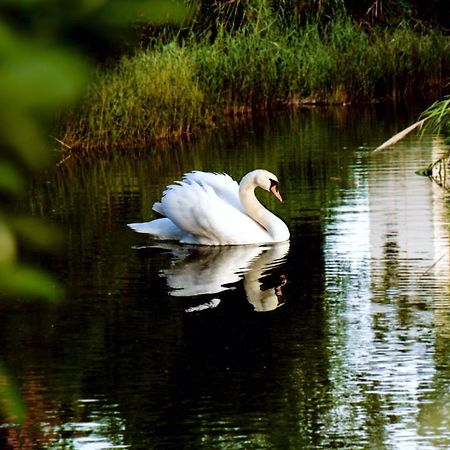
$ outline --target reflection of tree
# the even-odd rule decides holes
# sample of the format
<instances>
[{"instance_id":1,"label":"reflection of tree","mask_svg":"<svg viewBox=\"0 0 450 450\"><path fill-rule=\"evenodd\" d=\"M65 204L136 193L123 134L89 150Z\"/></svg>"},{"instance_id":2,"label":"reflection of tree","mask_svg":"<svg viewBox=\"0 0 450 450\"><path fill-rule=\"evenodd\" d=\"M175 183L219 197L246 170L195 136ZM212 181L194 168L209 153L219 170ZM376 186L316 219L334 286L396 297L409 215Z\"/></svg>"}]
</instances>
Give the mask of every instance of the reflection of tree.
<instances>
[{"instance_id":1,"label":"reflection of tree","mask_svg":"<svg viewBox=\"0 0 450 450\"><path fill-rule=\"evenodd\" d=\"M430 441L435 445L444 448L449 446L449 438L444 436L450 432L450 354L449 350L450 336L450 292L449 236L448 222L449 216L447 197L441 187L448 190L449 186L448 169L449 158L448 149L443 146L440 139L432 138L432 160L437 161L436 166L433 170L433 175L438 184L432 184L433 197L432 202L432 214L434 221L433 235L434 239L435 260L425 273L424 281L431 276L439 286L437 295L433 296L432 305L435 342L434 357L435 365L437 369L433 377L430 390L424 396L424 402L421 406L418 417L421 435L430 436Z\"/></svg>"},{"instance_id":2,"label":"reflection of tree","mask_svg":"<svg viewBox=\"0 0 450 450\"><path fill-rule=\"evenodd\" d=\"M19 426L14 423L0 427L0 450L29 450L49 448L82 448L78 446L91 444L97 448L110 448L111 446L123 444L123 424L110 405L104 405L93 398L81 403L79 398L68 397L63 399L52 393L45 375L29 372L23 376L22 394L27 413L24 422Z\"/></svg>"},{"instance_id":3,"label":"reflection of tree","mask_svg":"<svg viewBox=\"0 0 450 450\"><path fill-rule=\"evenodd\" d=\"M449 336L439 336L439 333L436 337L435 362L438 369L432 380L432 390L424 396L426 400L421 406L418 416L419 429L420 433L426 436L430 436L430 441L435 445L444 448L449 445L450 419L450 369Z\"/></svg>"},{"instance_id":4,"label":"reflection of tree","mask_svg":"<svg viewBox=\"0 0 450 450\"><path fill-rule=\"evenodd\" d=\"M402 270L400 266L399 253L400 253L396 233L387 233L383 240L384 241L383 250L384 270L383 279L383 283L382 285L386 294L389 289L395 289L399 287L400 281L400 274Z\"/></svg>"}]
</instances>

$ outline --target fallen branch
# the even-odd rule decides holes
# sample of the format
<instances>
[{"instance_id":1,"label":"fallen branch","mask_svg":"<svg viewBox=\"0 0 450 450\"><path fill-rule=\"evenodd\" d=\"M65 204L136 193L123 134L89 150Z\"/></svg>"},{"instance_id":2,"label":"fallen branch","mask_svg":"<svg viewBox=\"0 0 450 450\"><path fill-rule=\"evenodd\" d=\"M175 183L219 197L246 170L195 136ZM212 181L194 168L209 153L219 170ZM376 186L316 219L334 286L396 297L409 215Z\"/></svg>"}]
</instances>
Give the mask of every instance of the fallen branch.
<instances>
[{"instance_id":1,"label":"fallen branch","mask_svg":"<svg viewBox=\"0 0 450 450\"><path fill-rule=\"evenodd\" d=\"M421 128L422 127L424 123L428 118L425 118L413 124L400 132L396 134L388 140L374 150L373 151L372 153L375 153L385 149L385 148L390 147L394 145L401 140L412 131L417 128Z\"/></svg>"}]
</instances>

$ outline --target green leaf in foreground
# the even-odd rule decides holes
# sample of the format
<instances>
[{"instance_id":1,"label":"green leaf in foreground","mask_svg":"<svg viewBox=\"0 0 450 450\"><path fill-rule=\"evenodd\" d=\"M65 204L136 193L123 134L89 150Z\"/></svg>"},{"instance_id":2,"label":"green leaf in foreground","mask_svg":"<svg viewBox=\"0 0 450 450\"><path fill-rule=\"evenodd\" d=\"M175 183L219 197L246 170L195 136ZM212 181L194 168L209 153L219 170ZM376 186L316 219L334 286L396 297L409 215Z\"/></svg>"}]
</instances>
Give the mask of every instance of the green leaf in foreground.
<instances>
[{"instance_id":1,"label":"green leaf in foreground","mask_svg":"<svg viewBox=\"0 0 450 450\"><path fill-rule=\"evenodd\" d=\"M8 265L3 267L0 266L0 285L2 293L6 298L14 297L20 300L35 299L41 299L53 302L57 302L63 298L63 289L59 283L45 271L36 268L23 265Z\"/></svg>"}]
</instances>

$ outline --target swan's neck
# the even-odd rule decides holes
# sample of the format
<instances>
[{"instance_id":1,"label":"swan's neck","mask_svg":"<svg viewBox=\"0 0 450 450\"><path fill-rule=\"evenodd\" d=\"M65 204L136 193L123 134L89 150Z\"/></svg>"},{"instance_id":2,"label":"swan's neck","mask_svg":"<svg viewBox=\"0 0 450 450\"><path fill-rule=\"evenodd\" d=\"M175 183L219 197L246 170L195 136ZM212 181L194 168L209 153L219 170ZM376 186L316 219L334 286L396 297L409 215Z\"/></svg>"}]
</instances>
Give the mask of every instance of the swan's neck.
<instances>
[{"instance_id":1,"label":"swan's neck","mask_svg":"<svg viewBox=\"0 0 450 450\"><path fill-rule=\"evenodd\" d=\"M241 203L249 217L250 217L265 229L274 241L285 240L289 238L289 231L283 221L264 207L257 199L254 192L256 185L248 181L244 178L240 185L239 192Z\"/></svg>"}]
</instances>

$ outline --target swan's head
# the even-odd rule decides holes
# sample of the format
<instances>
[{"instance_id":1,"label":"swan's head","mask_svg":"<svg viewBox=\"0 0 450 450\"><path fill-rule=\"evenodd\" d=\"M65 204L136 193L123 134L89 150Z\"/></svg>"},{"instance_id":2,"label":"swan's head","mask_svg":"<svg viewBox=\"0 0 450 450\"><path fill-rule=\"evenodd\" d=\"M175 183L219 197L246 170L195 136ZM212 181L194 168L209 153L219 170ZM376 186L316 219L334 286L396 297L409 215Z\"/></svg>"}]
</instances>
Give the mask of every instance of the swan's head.
<instances>
[{"instance_id":1,"label":"swan's head","mask_svg":"<svg viewBox=\"0 0 450 450\"><path fill-rule=\"evenodd\" d=\"M254 184L262 188L267 191L271 192L279 201L283 201L279 189L279 182L277 177L272 173L266 170L262 169L258 169L251 172L244 177L243 181L248 177L253 179Z\"/></svg>"}]
</instances>

